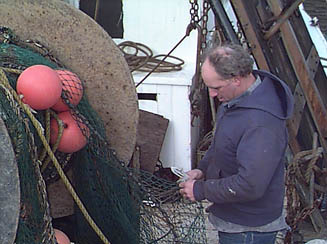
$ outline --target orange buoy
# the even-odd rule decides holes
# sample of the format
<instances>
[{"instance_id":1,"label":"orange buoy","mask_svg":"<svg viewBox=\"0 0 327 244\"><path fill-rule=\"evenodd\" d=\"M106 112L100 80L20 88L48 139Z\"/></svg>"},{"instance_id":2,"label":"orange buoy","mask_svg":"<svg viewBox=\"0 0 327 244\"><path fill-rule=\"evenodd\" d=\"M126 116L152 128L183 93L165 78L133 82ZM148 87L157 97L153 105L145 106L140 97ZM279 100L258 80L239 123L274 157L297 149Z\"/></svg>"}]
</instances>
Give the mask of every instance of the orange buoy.
<instances>
[{"instance_id":1,"label":"orange buoy","mask_svg":"<svg viewBox=\"0 0 327 244\"><path fill-rule=\"evenodd\" d=\"M77 122L73 117L70 111L66 111L58 114L58 118L63 121L64 126L63 133L58 146L57 150L66 153L72 153L80 150L85 146L87 142L87 138L89 135L89 130L87 126L81 122ZM50 144L54 145L58 137L59 127L56 119L52 118L50 122Z\"/></svg>"},{"instance_id":2,"label":"orange buoy","mask_svg":"<svg viewBox=\"0 0 327 244\"><path fill-rule=\"evenodd\" d=\"M71 243L68 237L65 233L60 230L56 229L54 229L55 237L58 243L59 244L69 244Z\"/></svg>"},{"instance_id":3,"label":"orange buoy","mask_svg":"<svg viewBox=\"0 0 327 244\"><path fill-rule=\"evenodd\" d=\"M19 76L17 80L16 89L18 94L22 96L22 101L27 104L32 108L38 110L42 110L47 109L51 107L56 104L59 99L61 95L62 89L62 84L56 71L49 67L45 65L33 65L24 70Z\"/></svg>"},{"instance_id":4,"label":"orange buoy","mask_svg":"<svg viewBox=\"0 0 327 244\"><path fill-rule=\"evenodd\" d=\"M57 74L58 74L63 86L63 90L70 103L75 106L79 103L83 95L83 88L81 80L79 79L77 75L68 70L56 70ZM56 111L60 112L69 110L69 108L63 100L62 98L58 100L58 102L51 108Z\"/></svg>"}]
</instances>

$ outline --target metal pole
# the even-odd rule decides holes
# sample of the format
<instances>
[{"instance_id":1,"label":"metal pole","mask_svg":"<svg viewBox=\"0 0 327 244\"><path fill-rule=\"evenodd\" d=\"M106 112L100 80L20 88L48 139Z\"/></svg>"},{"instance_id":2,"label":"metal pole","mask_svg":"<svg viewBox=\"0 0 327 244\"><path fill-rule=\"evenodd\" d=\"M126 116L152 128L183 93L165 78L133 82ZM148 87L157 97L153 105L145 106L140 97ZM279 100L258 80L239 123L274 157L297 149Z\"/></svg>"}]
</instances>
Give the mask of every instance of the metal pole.
<instances>
[{"instance_id":1,"label":"metal pole","mask_svg":"<svg viewBox=\"0 0 327 244\"><path fill-rule=\"evenodd\" d=\"M227 38L232 42L235 43L239 44L239 41L235 32L232 26L224 9L220 1L221 0L209 0L209 2L214 13L216 20L218 20L220 22L226 37Z\"/></svg>"}]
</instances>

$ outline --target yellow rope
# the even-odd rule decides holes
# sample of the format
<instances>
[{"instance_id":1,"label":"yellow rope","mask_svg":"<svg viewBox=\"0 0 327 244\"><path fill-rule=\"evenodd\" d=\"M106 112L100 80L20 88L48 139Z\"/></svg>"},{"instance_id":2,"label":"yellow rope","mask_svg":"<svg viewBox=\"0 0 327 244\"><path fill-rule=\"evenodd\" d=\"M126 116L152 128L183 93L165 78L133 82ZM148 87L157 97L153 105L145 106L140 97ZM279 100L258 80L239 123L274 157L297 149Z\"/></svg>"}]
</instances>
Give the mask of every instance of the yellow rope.
<instances>
[{"instance_id":1,"label":"yellow rope","mask_svg":"<svg viewBox=\"0 0 327 244\"><path fill-rule=\"evenodd\" d=\"M46 134L46 139L48 143L50 140L50 129L49 131L50 125L50 111L48 108L45 113L46 129L45 128ZM41 154L40 155L38 160L41 162L43 161L46 156L47 152L45 148L44 148Z\"/></svg>"},{"instance_id":2,"label":"yellow rope","mask_svg":"<svg viewBox=\"0 0 327 244\"><path fill-rule=\"evenodd\" d=\"M50 113L56 119L58 126L58 135L54 144L52 147L52 152L55 153L59 145L63 132L64 127L63 122L63 121L58 118L57 114L52 111L47 111L46 114L46 138L48 143L50 140ZM41 172L44 172L44 170L45 170L51 160L51 158L49 157L42 163ZM45 147L44 150L41 155L39 161L43 161L47 153L47 151Z\"/></svg>"},{"instance_id":3,"label":"yellow rope","mask_svg":"<svg viewBox=\"0 0 327 244\"><path fill-rule=\"evenodd\" d=\"M5 73L3 68L0 68L0 80L3 85L10 91L19 104L24 110L29 117L37 132L47 152L58 172L58 173L66 187L72 196L74 200L80 209L85 218L96 233L102 241L106 244L110 244L109 240L105 236L102 232L88 213L84 205L79 198L73 187L61 167L50 147L45 137L42 132L42 128L37 120L32 113L28 106L22 102L15 90L11 87Z\"/></svg>"},{"instance_id":4,"label":"yellow rope","mask_svg":"<svg viewBox=\"0 0 327 244\"><path fill-rule=\"evenodd\" d=\"M11 73L17 74L21 74L23 71L18 69L8 68L6 68L2 67L3 70Z\"/></svg>"}]
</instances>

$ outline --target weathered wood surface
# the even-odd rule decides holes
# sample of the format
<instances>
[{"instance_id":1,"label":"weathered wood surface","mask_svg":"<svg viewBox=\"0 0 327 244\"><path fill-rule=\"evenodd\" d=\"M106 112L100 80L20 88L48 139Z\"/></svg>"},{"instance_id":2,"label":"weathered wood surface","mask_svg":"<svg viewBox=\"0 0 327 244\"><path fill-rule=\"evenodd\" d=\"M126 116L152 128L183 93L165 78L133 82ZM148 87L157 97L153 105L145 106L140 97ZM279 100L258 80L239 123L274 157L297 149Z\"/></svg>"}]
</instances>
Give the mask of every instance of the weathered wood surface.
<instances>
[{"instance_id":1,"label":"weathered wood surface","mask_svg":"<svg viewBox=\"0 0 327 244\"><path fill-rule=\"evenodd\" d=\"M139 160L140 164L140 168L153 173L156 165L158 161L161 149L164 139L168 125L169 121L162 116L155 114L142 110L140 110L139 124L137 138L137 145L140 149L140 156Z\"/></svg>"},{"instance_id":2,"label":"weathered wood surface","mask_svg":"<svg viewBox=\"0 0 327 244\"><path fill-rule=\"evenodd\" d=\"M2 119L0 117L0 244L10 244L14 243L15 238L18 225L19 216L20 210L20 187L18 169L17 164L9 135L8 134L6 127Z\"/></svg>"},{"instance_id":3,"label":"weathered wood surface","mask_svg":"<svg viewBox=\"0 0 327 244\"><path fill-rule=\"evenodd\" d=\"M287 122L290 138L289 144L294 155L302 151L312 148L313 135L318 135L319 139L316 146L323 148L323 155L322 159L325 164L320 164L325 169L327 165L327 144L326 140L327 134L327 78L323 69L319 56L300 13L297 7L303 1L299 0L294 1L264 0L230 0L233 6L237 15L248 45L260 69L267 69L279 77L287 83L293 92L295 99L295 107L293 117ZM315 176L312 172L310 186L298 184L297 192L301 197L302 206L307 207L312 207L313 198L317 197L313 192ZM315 207L310 215L311 222L316 232L323 232L326 228L326 224L318 208Z\"/></svg>"},{"instance_id":4,"label":"weathered wood surface","mask_svg":"<svg viewBox=\"0 0 327 244\"><path fill-rule=\"evenodd\" d=\"M270 71L275 74L288 83L295 97L296 103L295 112L292 119L288 123L290 135L290 144L294 153L311 148L312 134L317 130L321 139L326 137L327 129L326 97L327 89L327 79L317 56L317 53L300 13L297 9L289 18L285 20L276 33L266 40L265 35L285 11L284 6L290 7L294 1L288 1L289 4L281 5L280 1L269 0L263 1L254 0L250 1L231 0L232 4L237 14L248 44L258 64L259 68L266 69L267 65ZM322 144L325 143L323 139ZM327 146L321 145L326 148Z\"/></svg>"}]
</instances>

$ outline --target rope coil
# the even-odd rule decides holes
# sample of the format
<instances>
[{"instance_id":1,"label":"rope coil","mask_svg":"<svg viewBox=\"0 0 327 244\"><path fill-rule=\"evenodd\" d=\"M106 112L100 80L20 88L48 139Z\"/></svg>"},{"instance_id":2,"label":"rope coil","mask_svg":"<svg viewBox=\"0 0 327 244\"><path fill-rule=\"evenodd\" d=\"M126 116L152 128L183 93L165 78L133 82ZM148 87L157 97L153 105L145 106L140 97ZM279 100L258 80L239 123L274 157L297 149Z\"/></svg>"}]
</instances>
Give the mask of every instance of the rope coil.
<instances>
[{"instance_id":1,"label":"rope coil","mask_svg":"<svg viewBox=\"0 0 327 244\"><path fill-rule=\"evenodd\" d=\"M184 61L180 58L170 55L165 55L161 54L153 56L153 51L149 47L144 44L130 41L124 41L118 45L124 56L130 68L131 72L137 71L146 72L166 72L177 71L181 70L183 65L184 65ZM176 63L167 61L162 59L162 57L169 58L178 62Z\"/></svg>"}]
</instances>

